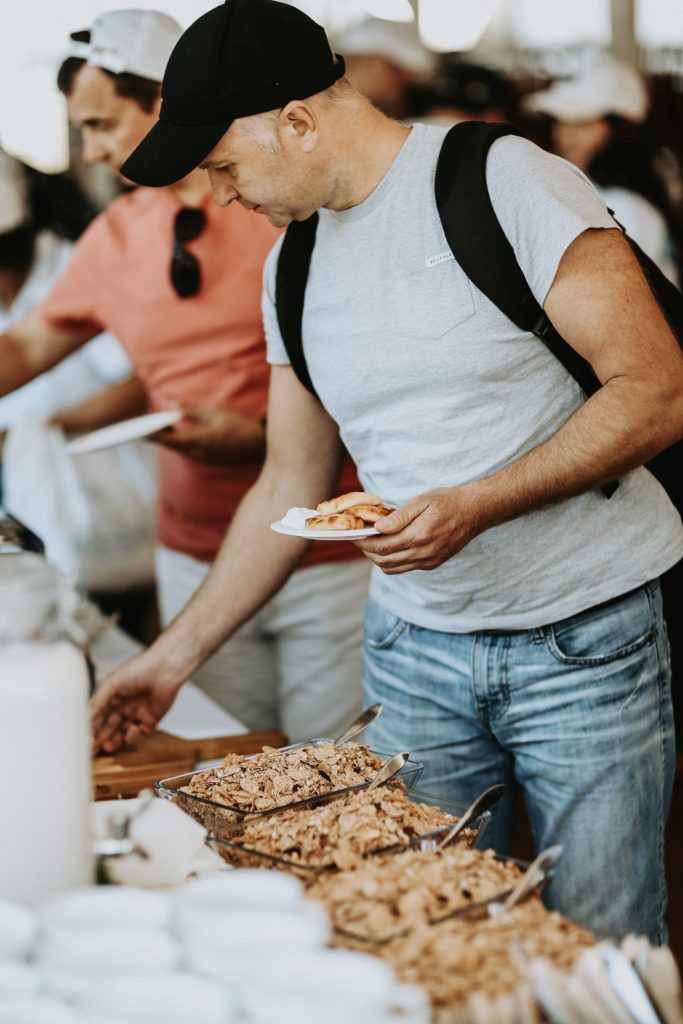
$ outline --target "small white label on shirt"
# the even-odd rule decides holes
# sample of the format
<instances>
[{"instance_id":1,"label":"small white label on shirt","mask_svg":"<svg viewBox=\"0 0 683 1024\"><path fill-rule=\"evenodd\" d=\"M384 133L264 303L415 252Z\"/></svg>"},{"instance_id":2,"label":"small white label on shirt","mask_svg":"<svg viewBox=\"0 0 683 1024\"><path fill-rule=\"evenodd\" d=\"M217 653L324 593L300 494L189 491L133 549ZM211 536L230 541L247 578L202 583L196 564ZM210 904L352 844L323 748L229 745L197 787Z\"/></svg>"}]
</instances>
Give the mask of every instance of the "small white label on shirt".
<instances>
[{"instance_id":1,"label":"small white label on shirt","mask_svg":"<svg viewBox=\"0 0 683 1024\"><path fill-rule=\"evenodd\" d=\"M450 250L433 256L426 259L425 263L427 267L432 267L450 260L454 260L454 255Z\"/></svg>"}]
</instances>

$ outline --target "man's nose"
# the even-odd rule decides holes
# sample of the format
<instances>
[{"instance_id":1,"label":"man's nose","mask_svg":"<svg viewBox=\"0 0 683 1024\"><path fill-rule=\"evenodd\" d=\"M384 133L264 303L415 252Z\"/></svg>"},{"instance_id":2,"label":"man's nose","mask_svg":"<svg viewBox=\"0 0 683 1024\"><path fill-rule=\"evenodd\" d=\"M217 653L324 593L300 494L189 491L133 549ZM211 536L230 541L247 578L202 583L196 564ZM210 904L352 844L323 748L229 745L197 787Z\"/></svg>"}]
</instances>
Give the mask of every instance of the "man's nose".
<instances>
[{"instance_id":1,"label":"man's nose","mask_svg":"<svg viewBox=\"0 0 683 1024\"><path fill-rule=\"evenodd\" d=\"M239 194L236 189L229 185L216 174L209 170L209 179L214 200L217 205L224 207L237 198Z\"/></svg>"},{"instance_id":2,"label":"man's nose","mask_svg":"<svg viewBox=\"0 0 683 1024\"><path fill-rule=\"evenodd\" d=\"M83 135L83 159L86 164L90 165L105 161L108 156L106 148L98 138L87 131Z\"/></svg>"}]
</instances>

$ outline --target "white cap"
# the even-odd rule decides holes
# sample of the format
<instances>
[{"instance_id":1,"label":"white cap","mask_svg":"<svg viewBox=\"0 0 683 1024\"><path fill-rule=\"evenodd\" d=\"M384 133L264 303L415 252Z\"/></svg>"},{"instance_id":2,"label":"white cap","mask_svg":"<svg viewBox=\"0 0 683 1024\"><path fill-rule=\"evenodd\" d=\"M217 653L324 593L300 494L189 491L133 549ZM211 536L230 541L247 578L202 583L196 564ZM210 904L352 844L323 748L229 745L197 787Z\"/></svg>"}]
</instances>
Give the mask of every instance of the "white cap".
<instances>
[{"instance_id":1,"label":"white cap","mask_svg":"<svg viewBox=\"0 0 683 1024\"><path fill-rule=\"evenodd\" d=\"M421 43L414 23L397 23L378 18L368 17L359 23L345 30L331 34L331 42L334 50L345 57L374 55L382 57L406 71L419 75L428 74L433 70L435 63L435 55Z\"/></svg>"},{"instance_id":2,"label":"white cap","mask_svg":"<svg viewBox=\"0 0 683 1024\"><path fill-rule=\"evenodd\" d=\"M567 122L577 122L598 119L613 113L635 123L644 122L650 105L645 84L640 74L628 65L606 56L598 62L585 68L572 78L558 81L549 88L526 97L525 103L528 108Z\"/></svg>"},{"instance_id":3,"label":"white cap","mask_svg":"<svg viewBox=\"0 0 683 1024\"><path fill-rule=\"evenodd\" d=\"M27 185L23 169L20 162L0 148L0 235L9 232L29 222L31 218Z\"/></svg>"},{"instance_id":4,"label":"white cap","mask_svg":"<svg viewBox=\"0 0 683 1024\"><path fill-rule=\"evenodd\" d=\"M176 43L182 34L182 28L173 18L161 12L153 10L126 9L106 12L97 16L92 23L89 42L73 40L69 55L87 60L88 64L119 74L126 72L157 82L162 81L168 59Z\"/></svg>"}]
</instances>

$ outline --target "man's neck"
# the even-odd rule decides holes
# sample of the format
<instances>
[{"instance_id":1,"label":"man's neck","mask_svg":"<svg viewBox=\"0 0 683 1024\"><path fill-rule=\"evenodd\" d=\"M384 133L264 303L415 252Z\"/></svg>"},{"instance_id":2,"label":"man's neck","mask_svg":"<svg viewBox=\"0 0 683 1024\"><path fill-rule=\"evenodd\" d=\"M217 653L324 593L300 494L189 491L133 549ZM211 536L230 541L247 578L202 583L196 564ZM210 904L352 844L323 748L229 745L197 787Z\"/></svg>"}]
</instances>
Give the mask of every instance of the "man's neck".
<instances>
[{"instance_id":1,"label":"man's neck","mask_svg":"<svg viewBox=\"0 0 683 1024\"><path fill-rule=\"evenodd\" d=\"M410 127L390 119L374 108L368 106L363 108L358 119L347 123L341 134L335 141L335 153L340 155L338 171L335 175L335 190L330 202L325 205L334 210L344 210L359 205L374 191L391 167L411 131Z\"/></svg>"},{"instance_id":2,"label":"man's neck","mask_svg":"<svg viewBox=\"0 0 683 1024\"><path fill-rule=\"evenodd\" d=\"M207 171L196 169L187 176L168 188L183 206L199 206L205 197L211 190Z\"/></svg>"}]
</instances>

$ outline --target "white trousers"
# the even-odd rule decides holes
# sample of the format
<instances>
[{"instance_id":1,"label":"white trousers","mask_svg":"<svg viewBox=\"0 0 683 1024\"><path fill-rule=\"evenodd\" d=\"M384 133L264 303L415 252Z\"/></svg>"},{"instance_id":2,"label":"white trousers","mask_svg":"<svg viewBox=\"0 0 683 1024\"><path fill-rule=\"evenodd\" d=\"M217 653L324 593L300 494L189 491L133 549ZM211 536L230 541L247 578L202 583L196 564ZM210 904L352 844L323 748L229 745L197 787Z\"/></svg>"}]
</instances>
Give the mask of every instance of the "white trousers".
<instances>
[{"instance_id":1,"label":"white trousers","mask_svg":"<svg viewBox=\"0 0 683 1024\"><path fill-rule=\"evenodd\" d=\"M320 565L296 570L282 589L191 676L194 683L253 731L280 727L293 742L314 737L335 737L361 709L363 702L361 664L364 610L369 586L370 562L360 558L348 563ZM178 614L206 577L211 566L180 553L159 546L156 550L156 569L160 615L164 627Z\"/></svg>"}]
</instances>

